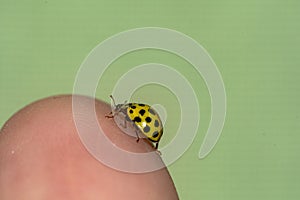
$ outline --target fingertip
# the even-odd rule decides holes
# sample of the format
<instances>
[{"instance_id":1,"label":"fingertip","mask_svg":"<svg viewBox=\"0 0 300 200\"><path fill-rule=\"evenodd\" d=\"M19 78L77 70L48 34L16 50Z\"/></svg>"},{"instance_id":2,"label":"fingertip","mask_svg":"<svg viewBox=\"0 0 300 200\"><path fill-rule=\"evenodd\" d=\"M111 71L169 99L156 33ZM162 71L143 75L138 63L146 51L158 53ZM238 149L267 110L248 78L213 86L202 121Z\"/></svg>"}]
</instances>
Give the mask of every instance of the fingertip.
<instances>
[{"instance_id":1,"label":"fingertip","mask_svg":"<svg viewBox=\"0 0 300 200\"><path fill-rule=\"evenodd\" d=\"M0 183L0 199L51 199L55 198L74 199L96 199L102 197L108 199L134 199L138 194L142 195L147 194L155 190L160 193L148 196L142 199L178 199L175 187L170 176L165 168L149 173L139 174L126 173L115 170L102 163L87 151L86 147L82 142L80 138L73 118L72 101L72 95L61 95L40 100L29 105L12 116L2 128L0 134L0 166L1 170ZM153 151L153 148L147 140L143 139L137 143L135 138L125 134L116 126L114 120L105 118L105 114L109 113L111 109L110 105L104 102L87 97L77 96L80 100L80 102L83 107L87 104L94 102L97 119L103 128L105 133L112 143L125 150L135 152L144 152Z\"/></svg>"}]
</instances>

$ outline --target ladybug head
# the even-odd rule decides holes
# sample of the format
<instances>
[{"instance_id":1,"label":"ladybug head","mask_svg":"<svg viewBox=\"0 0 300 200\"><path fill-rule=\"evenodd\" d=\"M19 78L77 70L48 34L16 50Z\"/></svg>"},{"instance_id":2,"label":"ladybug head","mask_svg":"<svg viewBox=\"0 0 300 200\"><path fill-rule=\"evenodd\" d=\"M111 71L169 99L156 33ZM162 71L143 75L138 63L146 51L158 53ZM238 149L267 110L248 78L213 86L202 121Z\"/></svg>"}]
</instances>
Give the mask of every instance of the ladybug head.
<instances>
[{"instance_id":1,"label":"ladybug head","mask_svg":"<svg viewBox=\"0 0 300 200\"><path fill-rule=\"evenodd\" d=\"M115 103L115 109L116 111L120 111L122 108L124 104L118 104L116 105Z\"/></svg>"}]
</instances>

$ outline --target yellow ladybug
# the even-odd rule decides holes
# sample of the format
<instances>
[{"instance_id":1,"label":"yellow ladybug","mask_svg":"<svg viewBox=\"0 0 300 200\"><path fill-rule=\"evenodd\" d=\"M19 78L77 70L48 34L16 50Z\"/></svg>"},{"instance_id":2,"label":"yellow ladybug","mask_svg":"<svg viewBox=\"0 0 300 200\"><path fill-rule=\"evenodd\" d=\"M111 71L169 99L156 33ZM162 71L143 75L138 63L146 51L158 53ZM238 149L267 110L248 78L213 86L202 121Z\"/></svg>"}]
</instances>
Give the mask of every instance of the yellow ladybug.
<instances>
[{"instance_id":1,"label":"yellow ladybug","mask_svg":"<svg viewBox=\"0 0 300 200\"><path fill-rule=\"evenodd\" d=\"M136 134L137 139L137 143L141 135L143 135L150 141L155 144L155 149L158 149L158 144L163 134L163 125L161 120L157 112L147 104L137 103L133 103L115 104L115 100L111 94L110 97L113 101L114 107L110 113L105 117L110 118L114 118L117 124L122 131L130 135Z\"/></svg>"}]
</instances>

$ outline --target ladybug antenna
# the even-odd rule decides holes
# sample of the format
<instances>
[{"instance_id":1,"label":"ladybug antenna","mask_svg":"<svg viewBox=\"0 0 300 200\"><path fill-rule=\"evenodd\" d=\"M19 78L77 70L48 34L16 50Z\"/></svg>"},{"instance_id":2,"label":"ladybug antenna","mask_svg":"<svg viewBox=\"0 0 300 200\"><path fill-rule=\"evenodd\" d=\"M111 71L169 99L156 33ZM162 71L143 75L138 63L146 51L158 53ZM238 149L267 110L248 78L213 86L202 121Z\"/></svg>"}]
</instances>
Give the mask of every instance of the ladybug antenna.
<instances>
[{"instance_id":1,"label":"ladybug antenna","mask_svg":"<svg viewBox=\"0 0 300 200\"><path fill-rule=\"evenodd\" d=\"M115 107L116 107L116 104L114 99L112 95L108 96L111 98Z\"/></svg>"}]
</instances>

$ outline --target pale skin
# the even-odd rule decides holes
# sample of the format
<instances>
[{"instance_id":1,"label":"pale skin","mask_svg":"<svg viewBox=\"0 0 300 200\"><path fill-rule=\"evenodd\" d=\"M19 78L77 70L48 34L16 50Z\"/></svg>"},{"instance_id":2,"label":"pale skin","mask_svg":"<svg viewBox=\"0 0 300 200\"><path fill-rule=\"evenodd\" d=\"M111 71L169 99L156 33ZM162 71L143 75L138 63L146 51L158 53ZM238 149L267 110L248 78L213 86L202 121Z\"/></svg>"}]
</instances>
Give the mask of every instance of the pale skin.
<instances>
[{"instance_id":1,"label":"pale skin","mask_svg":"<svg viewBox=\"0 0 300 200\"><path fill-rule=\"evenodd\" d=\"M0 200L20 199L25 200L71 199L75 200L80 199L88 200L90 199L131 200L135 199L152 200L176 200L178 197L175 187L166 167L155 172L137 174L121 172L113 169L103 164L94 158L86 149L80 140L77 133L72 116L72 97L69 95L64 95L41 100L29 105L12 116L2 128L0 132ZM97 112L98 120L106 134L114 144L129 151L140 152L146 152L153 148L146 139L140 139L137 144L136 138L126 135L116 126L114 121L105 117L111 110L111 106L100 101L95 102ZM82 97L83 104L88 101L86 97Z\"/></svg>"}]
</instances>

